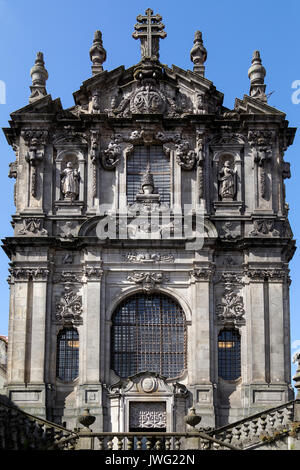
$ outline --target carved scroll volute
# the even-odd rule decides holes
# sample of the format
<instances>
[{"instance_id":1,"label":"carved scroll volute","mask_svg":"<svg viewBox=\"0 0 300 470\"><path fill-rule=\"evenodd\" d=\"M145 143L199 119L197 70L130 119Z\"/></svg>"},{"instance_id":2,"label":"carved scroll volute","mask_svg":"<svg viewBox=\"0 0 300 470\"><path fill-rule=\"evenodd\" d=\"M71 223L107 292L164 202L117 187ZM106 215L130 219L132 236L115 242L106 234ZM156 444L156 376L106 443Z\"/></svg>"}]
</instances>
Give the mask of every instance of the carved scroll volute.
<instances>
[{"instance_id":1,"label":"carved scroll volute","mask_svg":"<svg viewBox=\"0 0 300 470\"><path fill-rule=\"evenodd\" d=\"M198 202L200 203L204 196L204 173L205 151L205 132L201 129L197 129L196 132L196 138L197 152L196 156L197 166L197 182L198 198Z\"/></svg>"},{"instance_id":2,"label":"carved scroll volute","mask_svg":"<svg viewBox=\"0 0 300 470\"><path fill-rule=\"evenodd\" d=\"M31 183L30 181L31 189L30 189L32 197L36 197L37 185L37 167L42 161L44 157L45 151L46 142L48 135L48 131L40 129L34 130L30 129L28 130L24 130L21 134L24 139L28 149L25 155L25 159L30 166L31 172Z\"/></svg>"},{"instance_id":3,"label":"carved scroll volute","mask_svg":"<svg viewBox=\"0 0 300 470\"><path fill-rule=\"evenodd\" d=\"M266 192L267 188L266 183L268 162L272 160L272 154L273 132L268 130L250 130L248 134L248 140L249 144L253 151L254 155L254 161L257 165L259 182L259 192L260 196L264 199L266 198Z\"/></svg>"},{"instance_id":4,"label":"carved scroll volute","mask_svg":"<svg viewBox=\"0 0 300 470\"><path fill-rule=\"evenodd\" d=\"M96 197L97 193L97 165L99 161L99 156L100 152L99 147L100 135L99 130L95 129L91 129L90 134L90 150L89 154L92 165L93 177L93 181L92 185L93 189L93 196Z\"/></svg>"}]
</instances>

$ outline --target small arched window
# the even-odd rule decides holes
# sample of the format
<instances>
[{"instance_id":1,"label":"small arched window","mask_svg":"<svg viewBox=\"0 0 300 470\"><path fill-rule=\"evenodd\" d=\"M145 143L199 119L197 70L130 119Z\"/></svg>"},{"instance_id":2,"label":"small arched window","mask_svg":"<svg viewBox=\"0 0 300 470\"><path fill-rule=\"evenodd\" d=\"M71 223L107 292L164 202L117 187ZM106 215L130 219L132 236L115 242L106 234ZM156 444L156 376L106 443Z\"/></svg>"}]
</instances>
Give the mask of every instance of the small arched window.
<instances>
[{"instance_id":1,"label":"small arched window","mask_svg":"<svg viewBox=\"0 0 300 470\"><path fill-rule=\"evenodd\" d=\"M57 377L63 381L68 382L72 381L78 377L79 371L79 336L77 330L73 328L65 328L59 332L57 339L57 362L56 366L57 374L56 372Z\"/></svg>"},{"instance_id":2,"label":"small arched window","mask_svg":"<svg viewBox=\"0 0 300 470\"><path fill-rule=\"evenodd\" d=\"M169 378L179 376L186 366L186 325L184 312L178 303L166 295L156 294L147 295L140 293L132 296L122 302L117 309L113 317L112 334L112 367L119 376L125 378L144 371L155 372Z\"/></svg>"},{"instance_id":3,"label":"small arched window","mask_svg":"<svg viewBox=\"0 0 300 470\"><path fill-rule=\"evenodd\" d=\"M238 379L241 375L241 370L240 335L238 331L234 329L224 329L219 333L218 340L218 375L225 380L234 380Z\"/></svg>"}]
</instances>

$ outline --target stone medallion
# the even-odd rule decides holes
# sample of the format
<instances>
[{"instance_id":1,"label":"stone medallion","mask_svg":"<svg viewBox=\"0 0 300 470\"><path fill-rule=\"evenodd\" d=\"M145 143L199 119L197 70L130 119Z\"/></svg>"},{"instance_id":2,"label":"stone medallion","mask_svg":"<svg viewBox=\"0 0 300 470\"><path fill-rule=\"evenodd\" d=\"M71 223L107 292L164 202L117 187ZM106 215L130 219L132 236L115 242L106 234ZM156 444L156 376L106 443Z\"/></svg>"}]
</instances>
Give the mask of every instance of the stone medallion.
<instances>
[{"instance_id":1,"label":"stone medallion","mask_svg":"<svg viewBox=\"0 0 300 470\"><path fill-rule=\"evenodd\" d=\"M151 377L145 377L141 382L141 386L142 390L146 393L152 393L156 391L157 387L157 381L155 378Z\"/></svg>"}]
</instances>

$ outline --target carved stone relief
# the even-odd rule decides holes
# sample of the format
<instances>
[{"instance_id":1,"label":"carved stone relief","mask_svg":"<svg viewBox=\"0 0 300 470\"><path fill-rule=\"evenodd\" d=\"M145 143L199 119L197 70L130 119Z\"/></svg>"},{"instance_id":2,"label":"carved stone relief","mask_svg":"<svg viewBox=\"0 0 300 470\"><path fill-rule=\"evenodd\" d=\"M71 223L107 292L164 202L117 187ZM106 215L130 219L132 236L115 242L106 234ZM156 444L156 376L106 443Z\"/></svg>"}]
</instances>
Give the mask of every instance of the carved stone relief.
<instances>
[{"instance_id":1,"label":"carved stone relief","mask_svg":"<svg viewBox=\"0 0 300 470\"><path fill-rule=\"evenodd\" d=\"M274 225L274 220L270 219L258 219L253 221L253 230L248 234L251 236L278 236L280 235L279 231L275 229Z\"/></svg>"},{"instance_id":2,"label":"carved stone relief","mask_svg":"<svg viewBox=\"0 0 300 470\"><path fill-rule=\"evenodd\" d=\"M22 220L23 224L23 228L19 229L18 232L21 235L27 235L31 233L37 235L48 235L47 229L43 228L43 223L44 223L43 219L35 218L26 218Z\"/></svg>"},{"instance_id":3,"label":"carved stone relief","mask_svg":"<svg viewBox=\"0 0 300 470\"><path fill-rule=\"evenodd\" d=\"M150 294L155 291L155 288L157 284L161 284L164 280L168 280L165 274L160 272L135 272L134 274L127 277L128 280L142 286L143 291L148 294Z\"/></svg>"},{"instance_id":4,"label":"carved stone relief","mask_svg":"<svg viewBox=\"0 0 300 470\"><path fill-rule=\"evenodd\" d=\"M38 267L34 268L22 267L14 267L14 266L9 269L9 271L11 275L11 280L24 281L30 280L31 279L35 281L45 281L49 278L48 277L50 271L46 268Z\"/></svg>"},{"instance_id":5,"label":"carved stone relief","mask_svg":"<svg viewBox=\"0 0 300 470\"><path fill-rule=\"evenodd\" d=\"M235 273L226 272L221 275L221 279L223 286L223 290L220 301L216 300L216 317L217 321L221 323L227 325L234 324L244 324L245 320L244 318L245 312L243 298L240 294L240 290L243 285L241 281L241 276Z\"/></svg>"},{"instance_id":6,"label":"carved stone relief","mask_svg":"<svg viewBox=\"0 0 300 470\"><path fill-rule=\"evenodd\" d=\"M164 402L148 403L150 402L131 402L130 405L130 414L129 423L131 428L143 428L147 429L156 428L166 428L167 424L166 403Z\"/></svg>"},{"instance_id":7,"label":"carved stone relief","mask_svg":"<svg viewBox=\"0 0 300 470\"><path fill-rule=\"evenodd\" d=\"M83 312L82 303L82 297L77 294L73 285L66 283L64 286L64 291L61 296L56 298L55 309L55 317L56 321L64 323L78 324L82 323L82 310Z\"/></svg>"},{"instance_id":8,"label":"carved stone relief","mask_svg":"<svg viewBox=\"0 0 300 470\"><path fill-rule=\"evenodd\" d=\"M120 144L121 140L119 136L114 136L116 137L112 137L112 139L109 143L107 149L103 150L101 154L101 162L103 167L107 170L113 170L117 165L121 156L121 148Z\"/></svg>"},{"instance_id":9,"label":"carved stone relief","mask_svg":"<svg viewBox=\"0 0 300 470\"><path fill-rule=\"evenodd\" d=\"M172 262L172 263L176 260L173 254L148 253L146 253L130 252L130 253L125 254L123 255L123 259L128 262L137 263L147 263Z\"/></svg>"}]
</instances>

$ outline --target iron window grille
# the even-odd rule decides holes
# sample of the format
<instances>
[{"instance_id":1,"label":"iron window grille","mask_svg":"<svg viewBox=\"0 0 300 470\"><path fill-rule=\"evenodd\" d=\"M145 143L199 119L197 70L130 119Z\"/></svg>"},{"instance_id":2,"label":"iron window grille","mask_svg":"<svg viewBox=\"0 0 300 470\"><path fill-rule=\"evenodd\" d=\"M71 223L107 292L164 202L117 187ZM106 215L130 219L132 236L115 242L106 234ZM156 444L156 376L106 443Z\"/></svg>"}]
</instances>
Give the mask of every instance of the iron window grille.
<instances>
[{"instance_id":1,"label":"iron window grille","mask_svg":"<svg viewBox=\"0 0 300 470\"><path fill-rule=\"evenodd\" d=\"M112 368L119 376L124 378L134 375L139 372L145 371L154 372L168 378L179 376L186 367L186 325L184 312L174 300L163 294L136 294L122 302L113 316L112 333Z\"/></svg>"},{"instance_id":2,"label":"iron window grille","mask_svg":"<svg viewBox=\"0 0 300 470\"><path fill-rule=\"evenodd\" d=\"M223 330L219 333L218 340L218 375L225 380L234 380L238 379L241 375L241 352L240 335L238 331L233 329L228 330Z\"/></svg>"},{"instance_id":3,"label":"iron window grille","mask_svg":"<svg viewBox=\"0 0 300 470\"><path fill-rule=\"evenodd\" d=\"M68 382L72 381L79 376L79 337L78 333L76 329L64 329L59 332L57 340L57 377L63 381Z\"/></svg>"},{"instance_id":4,"label":"iron window grille","mask_svg":"<svg viewBox=\"0 0 300 470\"><path fill-rule=\"evenodd\" d=\"M170 165L169 158L164 153L162 147L158 145L150 146L140 146L134 146L134 153L127 159L127 203L130 204L134 203L136 199L136 195L140 192L143 176L146 172L148 163L153 176L155 189L159 193L161 203L170 204Z\"/></svg>"}]
</instances>

